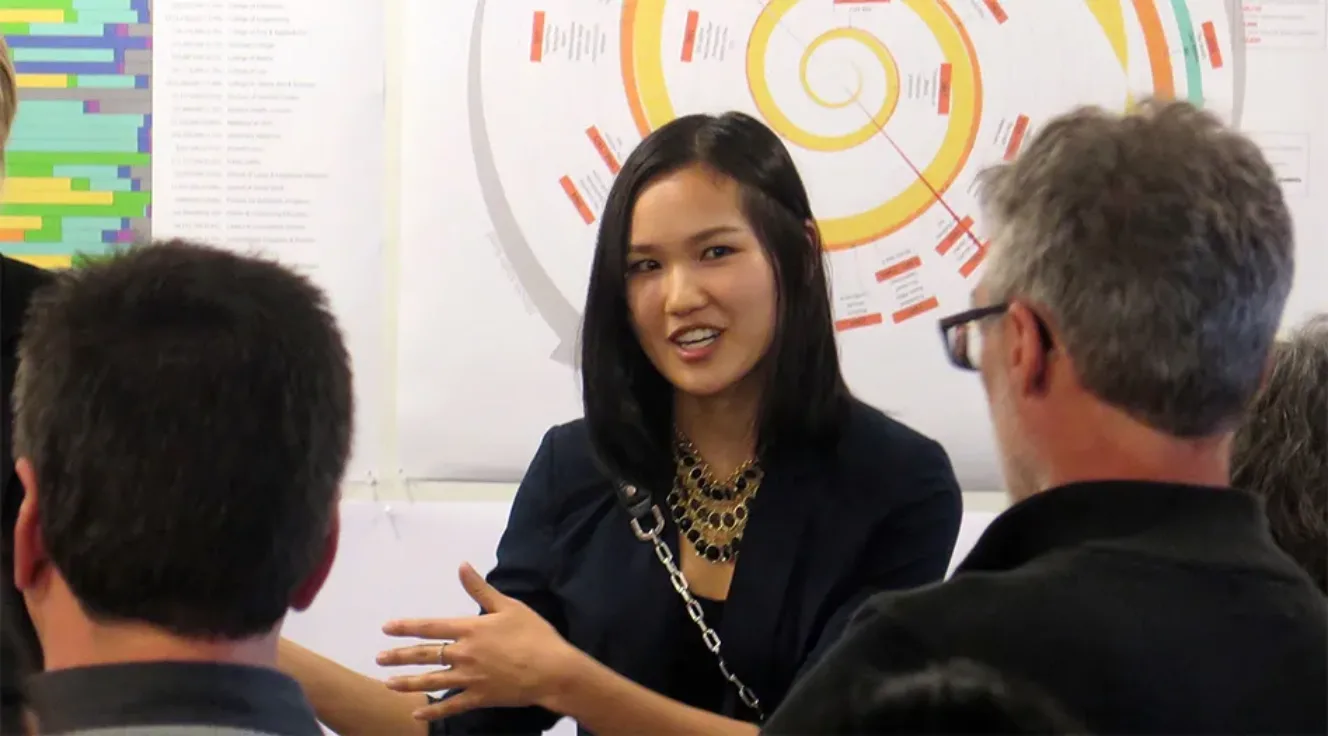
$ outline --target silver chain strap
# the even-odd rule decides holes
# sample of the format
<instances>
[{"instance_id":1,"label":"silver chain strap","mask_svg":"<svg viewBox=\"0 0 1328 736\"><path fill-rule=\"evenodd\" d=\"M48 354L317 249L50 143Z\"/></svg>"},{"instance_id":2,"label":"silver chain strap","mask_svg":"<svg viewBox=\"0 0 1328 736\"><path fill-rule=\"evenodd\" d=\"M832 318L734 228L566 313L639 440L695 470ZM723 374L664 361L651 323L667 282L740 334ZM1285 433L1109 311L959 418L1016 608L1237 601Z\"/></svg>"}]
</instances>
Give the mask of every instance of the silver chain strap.
<instances>
[{"instance_id":1,"label":"silver chain strap","mask_svg":"<svg viewBox=\"0 0 1328 736\"><path fill-rule=\"evenodd\" d=\"M721 641L717 632L706 623L701 605L691 593L688 582L676 562L673 554L661 537L665 524L664 517L658 506L652 505L651 509L654 519L654 527L648 531L642 529L638 519L632 518L631 525L634 533L639 540L652 543L657 557L668 571L672 585L684 602L689 616L701 631L704 644L714 655L723 676L735 687L742 702L755 713L760 721L764 721L765 717L756 694L731 672L721 653Z\"/></svg>"}]
</instances>

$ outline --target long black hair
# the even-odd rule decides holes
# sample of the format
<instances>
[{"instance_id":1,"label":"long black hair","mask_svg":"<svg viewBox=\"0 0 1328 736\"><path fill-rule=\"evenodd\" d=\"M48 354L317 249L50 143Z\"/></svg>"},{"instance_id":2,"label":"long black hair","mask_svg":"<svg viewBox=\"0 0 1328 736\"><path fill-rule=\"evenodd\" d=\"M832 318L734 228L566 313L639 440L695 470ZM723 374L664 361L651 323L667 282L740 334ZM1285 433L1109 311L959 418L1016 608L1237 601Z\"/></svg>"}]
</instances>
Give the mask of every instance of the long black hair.
<instances>
[{"instance_id":1,"label":"long black hair","mask_svg":"<svg viewBox=\"0 0 1328 736\"><path fill-rule=\"evenodd\" d=\"M778 447L826 445L836 439L850 396L840 370L827 277L807 193L790 154L776 134L758 120L736 111L717 116L698 114L679 117L648 135L625 161L610 190L601 222L591 271L581 335L581 367L585 416L595 453L605 472L616 480L653 490L672 475L673 388L648 359L633 331L626 293L627 257L633 211L641 190L658 178L696 164L737 182L743 213L773 264L778 296L777 317L772 344L763 359L766 379L758 420L758 453L763 457Z\"/></svg>"}]
</instances>

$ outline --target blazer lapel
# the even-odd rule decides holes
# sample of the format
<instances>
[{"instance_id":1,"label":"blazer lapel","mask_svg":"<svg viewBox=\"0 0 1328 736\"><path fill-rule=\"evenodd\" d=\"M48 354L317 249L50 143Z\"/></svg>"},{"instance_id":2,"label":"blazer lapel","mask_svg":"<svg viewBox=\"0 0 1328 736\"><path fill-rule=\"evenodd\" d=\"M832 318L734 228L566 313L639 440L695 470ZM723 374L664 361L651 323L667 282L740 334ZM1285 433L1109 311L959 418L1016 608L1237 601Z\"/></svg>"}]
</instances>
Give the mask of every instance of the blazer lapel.
<instances>
[{"instance_id":1,"label":"blazer lapel","mask_svg":"<svg viewBox=\"0 0 1328 736\"><path fill-rule=\"evenodd\" d=\"M751 508L751 516L744 534L720 629L723 655L736 676L754 690L768 716L774 705L765 700L770 689L767 685L773 673L768 654L772 646L778 646L777 630L782 617L789 613L788 602L798 596L788 588L810 517L807 499L819 496L821 479L810 474L808 461L802 456L787 456L782 460L772 461Z\"/></svg>"}]
</instances>

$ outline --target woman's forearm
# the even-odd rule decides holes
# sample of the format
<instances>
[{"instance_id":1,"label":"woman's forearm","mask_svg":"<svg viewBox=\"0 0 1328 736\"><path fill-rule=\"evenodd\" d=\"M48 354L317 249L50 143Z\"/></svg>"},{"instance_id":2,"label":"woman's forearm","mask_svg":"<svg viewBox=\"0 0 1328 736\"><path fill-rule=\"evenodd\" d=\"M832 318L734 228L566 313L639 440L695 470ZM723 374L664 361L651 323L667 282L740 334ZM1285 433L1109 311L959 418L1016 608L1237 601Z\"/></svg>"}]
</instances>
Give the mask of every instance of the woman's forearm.
<instances>
[{"instance_id":1,"label":"woman's forearm","mask_svg":"<svg viewBox=\"0 0 1328 736\"><path fill-rule=\"evenodd\" d=\"M622 676L588 656L578 652L553 692L541 705L547 709L572 718L587 730L600 736L633 735L647 733L660 736L690 736L700 733L723 736L755 736L760 732L756 725L722 716L677 702L652 691Z\"/></svg>"},{"instance_id":2,"label":"woman's forearm","mask_svg":"<svg viewBox=\"0 0 1328 736\"><path fill-rule=\"evenodd\" d=\"M411 717L414 710L428 703L424 694L393 692L379 681L356 672L288 640L282 638L278 650L278 668L300 684L321 722L341 736L380 736L384 734L407 736L425 736L428 725Z\"/></svg>"}]
</instances>

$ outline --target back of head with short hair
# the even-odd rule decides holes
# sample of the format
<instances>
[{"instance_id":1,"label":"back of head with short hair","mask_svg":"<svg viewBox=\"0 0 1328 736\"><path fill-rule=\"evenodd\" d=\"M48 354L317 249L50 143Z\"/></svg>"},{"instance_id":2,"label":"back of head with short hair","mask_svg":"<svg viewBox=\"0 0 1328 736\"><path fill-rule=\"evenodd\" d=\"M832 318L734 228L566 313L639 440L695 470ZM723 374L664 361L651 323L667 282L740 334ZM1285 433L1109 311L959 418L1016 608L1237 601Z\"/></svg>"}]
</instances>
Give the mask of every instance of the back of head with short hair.
<instances>
[{"instance_id":1,"label":"back of head with short hair","mask_svg":"<svg viewBox=\"0 0 1328 736\"><path fill-rule=\"evenodd\" d=\"M1294 268L1292 219L1274 172L1255 143L1189 103L1147 100L1125 116L1086 106L1049 122L1014 161L985 171L979 194L994 225L992 255L984 281L993 302L1024 298L1048 320L1088 392L1150 426L1178 437L1204 437L1232 428L1256 391L1291 286Z\"/></svg>"},{"instance_id":2,"label":"back of head with short hair","mask_svg":"<svg viewBox=\"0 0 1328 736\"><path fill-rule=\"evenodd\" d=\"M269 631L285 615L295 592L325 558L327 537L349 451L352 427L351 369L343 339L321 291L304 278L275 263L176 240L137 248L64 274L35 298L22 338L15 392L15 455L29 459L35 471L41 535L48 555L90 617L101 620L146 622L181 636L238 639Z\"/></svg>"},{"instance_id":3,"label":"back of head with short hair","mask_svg":"<svg viewBox=\"0 0 1328 736\"><path fill-rule=\"evenodd\" d=\"M1264 387L1234 439L1232 486L1255 493L1264 500L1272 533L1279 545L1309 573L1323 592L1328 593L1328 313L1314 317L1273 348L1273 365Z\"/></svg>"},{"instance_id":4,"label":"back of head with short hair","mask_svg":"<svg viewBox=\"0 0 1328 736\"><path fill-rule=\"evenodd\" d=\"M1036 686L967 659L954 659L935 663L918 671L874 682L859 683L860 696L849 717L842 725L825 733L859 734L1084 734L1088 731L1058 703Z\"/></svg>"}]
</instances>

